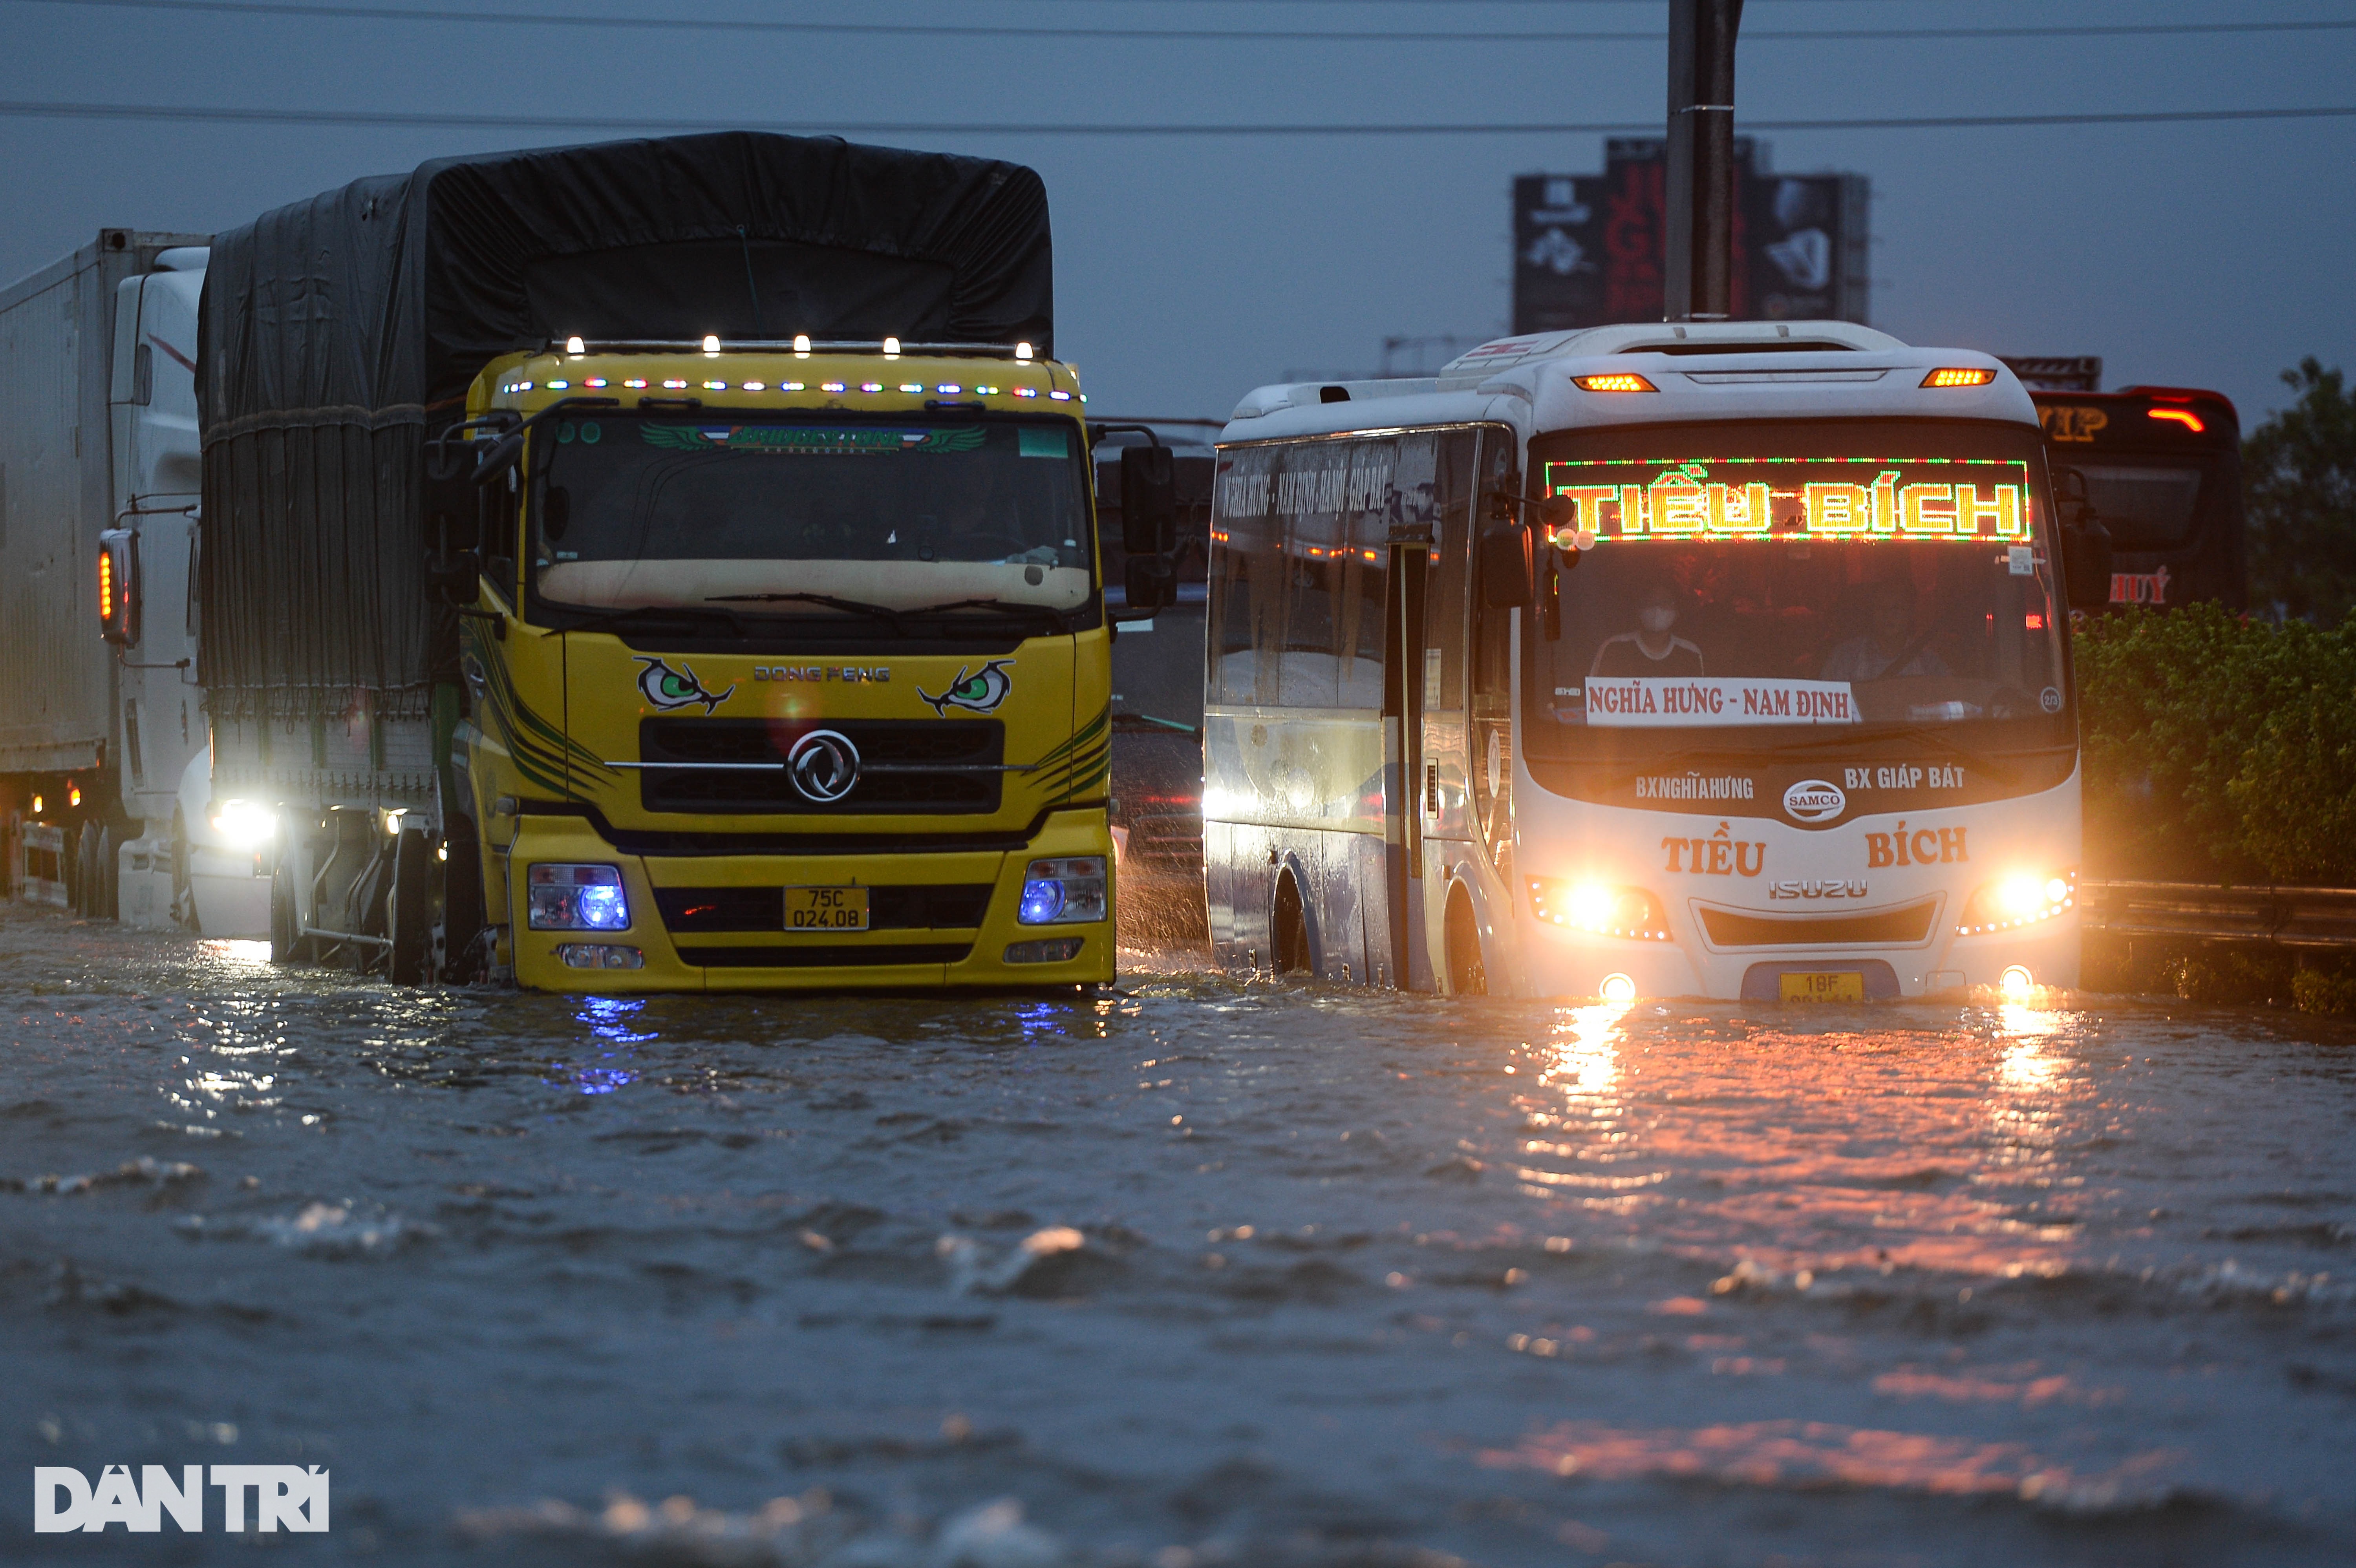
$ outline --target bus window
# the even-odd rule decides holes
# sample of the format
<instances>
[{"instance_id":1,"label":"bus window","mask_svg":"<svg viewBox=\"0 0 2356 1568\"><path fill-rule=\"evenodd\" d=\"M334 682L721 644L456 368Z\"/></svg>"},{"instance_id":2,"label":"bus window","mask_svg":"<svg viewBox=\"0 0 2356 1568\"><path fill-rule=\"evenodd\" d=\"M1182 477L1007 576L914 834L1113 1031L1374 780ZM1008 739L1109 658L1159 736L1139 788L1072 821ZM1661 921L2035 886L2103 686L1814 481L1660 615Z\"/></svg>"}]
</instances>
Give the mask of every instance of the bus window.
<instances>
[{"instance_id":1,"label":"bus window","mask_svg":"<svg viewBox=\"0 0 2356 1568\"><path fill-rule=\"evenodd\" d=\"M2197 466L2128 465L2079 462L2073 464L2086 479L2089 500L2117 549L2140 551L2173 549L2184 544L2192 528L2201 485L2201 473Z\"/></svg>"},{"instance_id":2,"label":"bus window","mask_svg":"<svg viewBox=\"0 0 2356 1568\"><path fill-rule=\"evenodd\" d=\"M1425 706L1428 710L1457 712L1465 709L1468 609L1471 603L1472 468L1473 436L1471 431L1451 431L1439 437L1431 495L1436 498L1434 542L1426 603Z\"/></svg>"},{"instance_id":3,"label":"bus window","mask_svg":"<svg viewBox=\"0 0 2356 1568\"><path fill-rule=\"evenodd\" d=\"M2072 733L2050 529L2035 437L1998 427L1931 429L1859 421L1851 424L1680 428L1648 435L1659 455L1628 459L1625 435L1547 437L1535 454L1549 494L1570 497L1599 542L1573 559L1554 554L1559 623L1524 642L1529 660L1526 751L1569 760L1648 744L1690 745L1694 731L1803 726L1826 741L1938 727L1967 745L2064 745Z\"/></svg>"},{"instance_id":4,"label":"bus window","mask_svg":"<svg viewBox=\"0 0 2356 1568\"><path fill-rule=\"evenodd\" d=\"M1212 579L1213 685L1224 703L1322 709L1381 707L1384 570L1389 528L1404 496L1430 497L1433 438L1426 435L1362 441L1321 441L1232 449L1220 459L1215 528L1220 537L1219 566Z\"/></svg>"}]
</instances>

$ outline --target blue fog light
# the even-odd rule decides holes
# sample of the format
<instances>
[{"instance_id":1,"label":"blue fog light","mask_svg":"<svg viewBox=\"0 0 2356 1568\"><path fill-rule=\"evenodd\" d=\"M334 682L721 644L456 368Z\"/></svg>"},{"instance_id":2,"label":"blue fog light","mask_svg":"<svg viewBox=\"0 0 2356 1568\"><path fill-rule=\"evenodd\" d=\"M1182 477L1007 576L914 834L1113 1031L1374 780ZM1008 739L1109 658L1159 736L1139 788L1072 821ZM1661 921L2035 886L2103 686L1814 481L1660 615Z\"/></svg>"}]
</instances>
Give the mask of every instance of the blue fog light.
<instances>
[{"instance_id":1,"label":"blue fog light","mask_svg":"<svg viewBox=\"0 0 2356 1568\"><path fill-rule=\"evenodd\" d=\"M539 864L530 866L528 876L528 924L533 930L621 931L630 927L630 914L618 868L612 865Z\"/></svg>"},{"instance_id":2,"label":"blue fog light","mask_svg":"<svg viewBox=\"0 0 2356 1568\"><path fill-rule=\"evenodd\" d=\"M1024 883L1018 916L1019 923L1042 924L1053 922L1063 909L1065 902L1064 886L1057 880L1028 880Z\"/></svg>"}]
</instances>

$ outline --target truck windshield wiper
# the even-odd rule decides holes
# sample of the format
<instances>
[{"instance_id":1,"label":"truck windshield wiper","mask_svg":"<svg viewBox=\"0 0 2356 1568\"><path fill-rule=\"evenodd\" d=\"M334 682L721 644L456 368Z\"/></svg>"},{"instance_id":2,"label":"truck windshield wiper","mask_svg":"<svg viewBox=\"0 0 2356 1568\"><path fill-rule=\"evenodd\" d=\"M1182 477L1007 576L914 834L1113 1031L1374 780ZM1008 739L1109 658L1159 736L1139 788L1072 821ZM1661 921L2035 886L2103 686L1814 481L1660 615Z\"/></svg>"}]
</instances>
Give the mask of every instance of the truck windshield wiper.
<instances>
[{"instance_id":1,"label":"truck windshield wiper","mask_svg":"<svg viewBox=\"0 0 2356 1568\"><path fill-rule=\"evenodd\" d=\"M1044 616L1059 630L1068 625L1067 613L1050 606L1005 601L1001 599L976 597L930 605L905 613L913 615L941 613L969 608L988 610L1010 616Z\"/></svg>"},{"instance_id":2,"label":"truck windshield wiper","mask_svg":"<svg viewBox=\"0 0 2356 1568\"><path fill-rule=\"evenodd\" d=\"M710 596L705 603L804 603L884 620L897 631L905 632L901 612L882 605L820 593L803 592L782 592Z\"/></svg>"},{"instance_id":3,"label":"truck windshield wiper","mask_svg":"<svg viewBox=\"0 0 2356 1568\"><path fill-rule=\"evenodd\" d=\"M643 620L716 618L726 622L733 635L743 636L742 624L730 612L676 606L640 605L609 611L567 625L554 626L541 634L544 637L569 632L594 632Z\"/></svg>"}]
</instances>

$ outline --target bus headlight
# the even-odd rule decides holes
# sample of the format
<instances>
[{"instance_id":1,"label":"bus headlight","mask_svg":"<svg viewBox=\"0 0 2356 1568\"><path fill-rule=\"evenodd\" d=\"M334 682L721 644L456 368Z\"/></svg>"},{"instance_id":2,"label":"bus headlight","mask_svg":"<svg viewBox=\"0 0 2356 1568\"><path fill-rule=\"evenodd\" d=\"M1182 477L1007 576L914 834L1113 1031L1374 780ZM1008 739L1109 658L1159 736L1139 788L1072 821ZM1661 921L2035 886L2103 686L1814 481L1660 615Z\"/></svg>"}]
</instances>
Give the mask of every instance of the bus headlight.
<instances>
[{"instance_id":1,"label":"bus headlight","mask_svg":"<svg viewBox=\"0 0 2356 1568\"><path fill-rule=\"evenodd\" d=\"M274 838L278 830L277 814L255 803L241 799L230 799L221 803L210 816L210 824L215 832L237 850L252 850Z\"/></svg>"},{"instance_id":2,"label":"bus headlight","mask_svg":"<svg viewBox=\"0 0 2356 1568\"><path fill-rule=\"evenodd\" d=\"M2022 872L1980 887L1967 901L1955 929L1958 935L1971 935L2020 928L2050 920L2074 906L2076 872L2072 869L2040 874Z\"/></svg>"},{"instance_id":3,"label":"bus headlight","mask_svg":"<svg viewBox=\"0 0 2356 1568\"><path fill-rule=\"evenodd\" d=\"M528 880L528 920L530 930L621 931L630 927L630 914L618 867L608 865L546 863L530 866Z\"/></svg>"},{"instance_id":4,"label":"bus headlight","mask_svg":"<svg viewBox=\"0 0 2356 1568\"><path fill-rule=\"evenodd\" d=\"M1027 867L1017 913L1018 923L1026 925L1097 922L1107 918L1106 861L1101 856L1032 860Z\"/></svg>"},{"instance_id":5,"label":"bus headlight","mask_svg":"<svg viewBox=\"0 0 2356 1568\"><path fill-rule=\"evenodd\" d=\"M1656 897L1643 888L1535 877L1527 879L1533 915L1543 923L1619 937L1652 941L1670 941L1665 912Z\"/></svg>"}]
</instances>

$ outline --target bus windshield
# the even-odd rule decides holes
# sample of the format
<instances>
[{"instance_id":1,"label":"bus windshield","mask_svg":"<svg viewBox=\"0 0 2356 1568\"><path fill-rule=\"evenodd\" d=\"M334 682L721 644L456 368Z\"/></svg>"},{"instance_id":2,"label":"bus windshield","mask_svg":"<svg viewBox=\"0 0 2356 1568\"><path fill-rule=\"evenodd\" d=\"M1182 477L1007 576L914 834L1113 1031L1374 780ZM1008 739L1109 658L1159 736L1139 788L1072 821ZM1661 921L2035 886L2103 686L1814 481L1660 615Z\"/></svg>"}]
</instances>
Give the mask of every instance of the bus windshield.
<instances>
[{"instance_id":1,"label":"bus windshield","mask_svg":"<svg viewBox=\"0 0 2356 1568\"><path fill-rule=\"evenodd\" d=\"M1997 749L2068 745L2074 734L2039 434L2001 425L1861 421L1685 426L1544 435L1532 444L1536 477L1557 504L1549 519L1563 548L1547 551L1539 603L1524 634L1525 746L1536 757L1591 761L1693 749L1829 748L1934 727L1963 745Z\"/></svg>"},{"instance_id":2,"label":"bus windshield","mask_svg":"<svg viewBox=\"0 0 2356 1568\"><path fill-rule=\"evenodd\" d=\"M532 562L539 596L562 606L614 610L828 596L905 611L973 599L1068 612L1087 601L1094 589L1080 432L1071 420L916 416L833 417L816 411L787 415L583 416L558 423L535 495Z\"/></svg>"}]
</instances>

